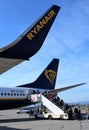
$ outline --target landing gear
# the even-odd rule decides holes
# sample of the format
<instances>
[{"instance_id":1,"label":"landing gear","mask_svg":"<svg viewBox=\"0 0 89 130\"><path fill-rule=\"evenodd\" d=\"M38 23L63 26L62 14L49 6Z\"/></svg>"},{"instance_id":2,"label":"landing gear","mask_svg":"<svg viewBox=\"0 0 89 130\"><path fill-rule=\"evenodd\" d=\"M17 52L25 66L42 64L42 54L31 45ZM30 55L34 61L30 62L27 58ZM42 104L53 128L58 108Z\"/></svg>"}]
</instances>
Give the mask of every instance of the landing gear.
<instances>
[{"instance_id":1,"label":"landing gear","mask_svg":"<svg viewBox=\"0 0 89 130\"><path fill-rule=\"evenodd\" d=\"M53 119L51 115L49 115L48 118L50 120L52 120Z\"/></svg>"}]
</instances>

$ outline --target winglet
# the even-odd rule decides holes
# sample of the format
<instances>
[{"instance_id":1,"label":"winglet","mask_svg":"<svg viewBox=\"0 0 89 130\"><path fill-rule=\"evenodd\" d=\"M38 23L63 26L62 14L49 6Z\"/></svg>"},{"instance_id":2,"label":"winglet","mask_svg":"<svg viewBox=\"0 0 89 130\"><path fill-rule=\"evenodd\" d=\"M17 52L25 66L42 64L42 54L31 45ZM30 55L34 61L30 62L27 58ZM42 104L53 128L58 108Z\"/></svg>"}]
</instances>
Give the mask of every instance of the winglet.
<instances>
[{"instance_id":1,"label":"winglet","mask_svg":"<svg viewBox=\"0 0 89 130\"><path fill-rule=\"evenodd\" d=\"M19 38L12 43L8 45L7 46L0 49L0 56L1 58L5 58L18 59L27 60L35 54L36 54L41 47L51 27L59 11L60 7L55 5L54 5L46 11L40 18L36 20L36 22L29 27L28 28L25 32L20 35Z\"/></svg>"}]
</instances>

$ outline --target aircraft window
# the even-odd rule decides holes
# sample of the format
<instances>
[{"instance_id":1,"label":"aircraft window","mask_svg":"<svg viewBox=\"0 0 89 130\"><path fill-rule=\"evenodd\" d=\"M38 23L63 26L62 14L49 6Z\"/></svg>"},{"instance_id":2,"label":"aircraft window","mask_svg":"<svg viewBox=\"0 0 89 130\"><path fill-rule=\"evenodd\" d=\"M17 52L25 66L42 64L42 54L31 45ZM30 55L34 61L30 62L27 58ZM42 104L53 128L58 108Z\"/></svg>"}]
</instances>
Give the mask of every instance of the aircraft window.
<instances>
[{"instance_id":1,"label":"aircraft window","mask_svg":"<svg viewBox=\"0 0 89 130\"><path fill-rule=\"evenodd\" d=\"M17 96L19 96L19 93L17 93Z\"/></svg>"},{"instance_id":2,"label":"aircraft window","mask_svg":"<svg viewBox=\"0 0 89 130\"><path fill-rule=\"evenodd\" d=\"M20 95L21 96L22 96L21 92Z\"/></svg>"},{"instance_id":3,"label":"aircraft window","mask_svg":"<svg viewBox=\"0 0 89 130\"><path fill-rule=\"evenodd\" d=\"M16 96L16 93L14 93L14 96Z\"/></svg>"},{"instance_id":4,"label":"aircraft window","mask_svg":"<svg viewBox=\"0 0 89 130\"><path fill-rule=\"evenodd\" d=\"M0 94L3 96L3 93Z\"/></svg>"},{"instance_id":5,"label":"aircraft window","mask_svg":"<svg viewBox=\"0 0 89 130\"><path fill-rule=\"evenodd\" d=\"M13 96L13 93L11 93L11 96Z\"/></svg>"},{"instance_id":6,"label":"aircraft window","mask_svg":"<svg viewBox=\"0 0 89 130\"><path fill-rule=\"evenodd\" d=\"M23 110L30 110L27 108L23 108Z\"/></svg>"},{"instance_id":7,"label":"aircraft window","mask_svg":"<svg viewBox=\"0 0 89 130\"><path fill-rule=\"evenodd\" d=\"M8 97L10 95L8 92Z\"/></svg>"},{"instance_id":8,"label":"aircraft window","mask_svg":"<svg viewBox=\"0 0 89 130\"><path fill-rule=\"evenodd\" d=\"M6 95L6 93L3 94Z\"/></svg>"}]
</instances>

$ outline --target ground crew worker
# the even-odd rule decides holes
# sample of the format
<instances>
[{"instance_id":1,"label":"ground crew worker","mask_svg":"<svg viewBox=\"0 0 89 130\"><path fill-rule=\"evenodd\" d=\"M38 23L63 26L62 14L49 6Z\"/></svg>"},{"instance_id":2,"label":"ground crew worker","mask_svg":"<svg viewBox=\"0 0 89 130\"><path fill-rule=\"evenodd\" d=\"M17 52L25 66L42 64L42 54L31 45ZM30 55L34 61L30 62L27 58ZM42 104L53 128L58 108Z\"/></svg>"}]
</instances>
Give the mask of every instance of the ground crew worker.
<instances>
[{"instance_id":1,"label":"ground crew worker","mask_svg":"<svg viewBox=\"0 0 89 130\"><path fill-rule=\"evenodd\" d=\"M89 106L87 106L86 113L87 114L86 119L87 121L89 118Z\"/></svg>"}]
</instances>

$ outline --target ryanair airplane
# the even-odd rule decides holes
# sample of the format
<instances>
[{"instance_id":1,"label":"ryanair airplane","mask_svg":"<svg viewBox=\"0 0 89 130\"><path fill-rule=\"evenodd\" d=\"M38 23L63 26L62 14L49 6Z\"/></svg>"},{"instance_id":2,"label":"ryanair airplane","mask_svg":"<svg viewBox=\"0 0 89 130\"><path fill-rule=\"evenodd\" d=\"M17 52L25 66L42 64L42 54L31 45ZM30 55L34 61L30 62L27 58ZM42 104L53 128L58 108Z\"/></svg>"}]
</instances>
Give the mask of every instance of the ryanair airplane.
<instances>
[{"instance_id":1,"label":"ryanair airplane","mask_svg":"<svg viewBox=\"0 0 89 130\"><path fill-rule=\"evenodd\" d=\"M45 91L45 92L48 91L54 94L58 94L56 93L61 92L68 89L76 87L82 85L86 84L84 83L78 84L62 88L56 89L55 88L56 81L58 69L59 59L53 59L49 65L47 67L37 79L37 80L32 83L25 84L20 86L17 86L12 88L8 87L10 88L5 87L3 88L0 87L0 110L5 110L9 109L16 108L32 104L31 99L31 95L35 93L38 93L38 91L42 93Z\"/></svg>"},{"instance_id":2,"label":"ryanair airplane","mask_svg":"<svg viewBox=\"0 0 89 130\"><path fill-rule=\"evenodd\" d=\"M26 31L21 34L15 41L8 45L0 49L0 74L1 74L13 67L17 65L26 60L29 60L30 56L31 57L38 52L38 51L41 47L51 27L60 9L61 8L55 5L54 5L46 11L41 17L36 20L36 22L26 29Z\"/></svg>"},{"instance_id":3,"label":"ryanair airplane","mask_svg":"<svg viewBox=\"0 0 89 130\"><path fill-rule=\"evenodd\" d=\"M13 67L19 64L25 60L29 60L29 58L36 54L41 47L52 25L57 15L60 8L60 7L54 5L44 13L38 20L23 33L13 42L5 47L1 48L0 51L0 74L1 74ZM53 93L57 93L71 88L79 86L85 84L85 83L78 84L70 86L63 88L58 89L54 89L55 87L56 80L58 68L59 60L57 59L53 59L52 61L43 72L37 79L37 80L32 83L22 85L11 88L1 88L0 86L0 110L3 110L10 109L32 104L31 100L31 95L38 90L39 90L39 92L49 91Z\"/></svg>"},{"instance_id":4,"label":"ryanair airplane","mask_svg":"<svg viewBox=\"0 0 89 130\"><path fill-rule=\"evenodd\" d=\"M19 107L27 105L30 105L31 103L31 99L30 101L31 94L33 94L37 92L37 91L42 92L50 90L53 90L55 86L57 73L59 60L57 59L53 59L52 61L43 72L37 79L35 82L19 86L13 87L9 88L11 87L6 88L8 87L5 88L6 87L1 88L3 87L0 87L0 110L10 109Z\"/></svg>"}]
</instances>

